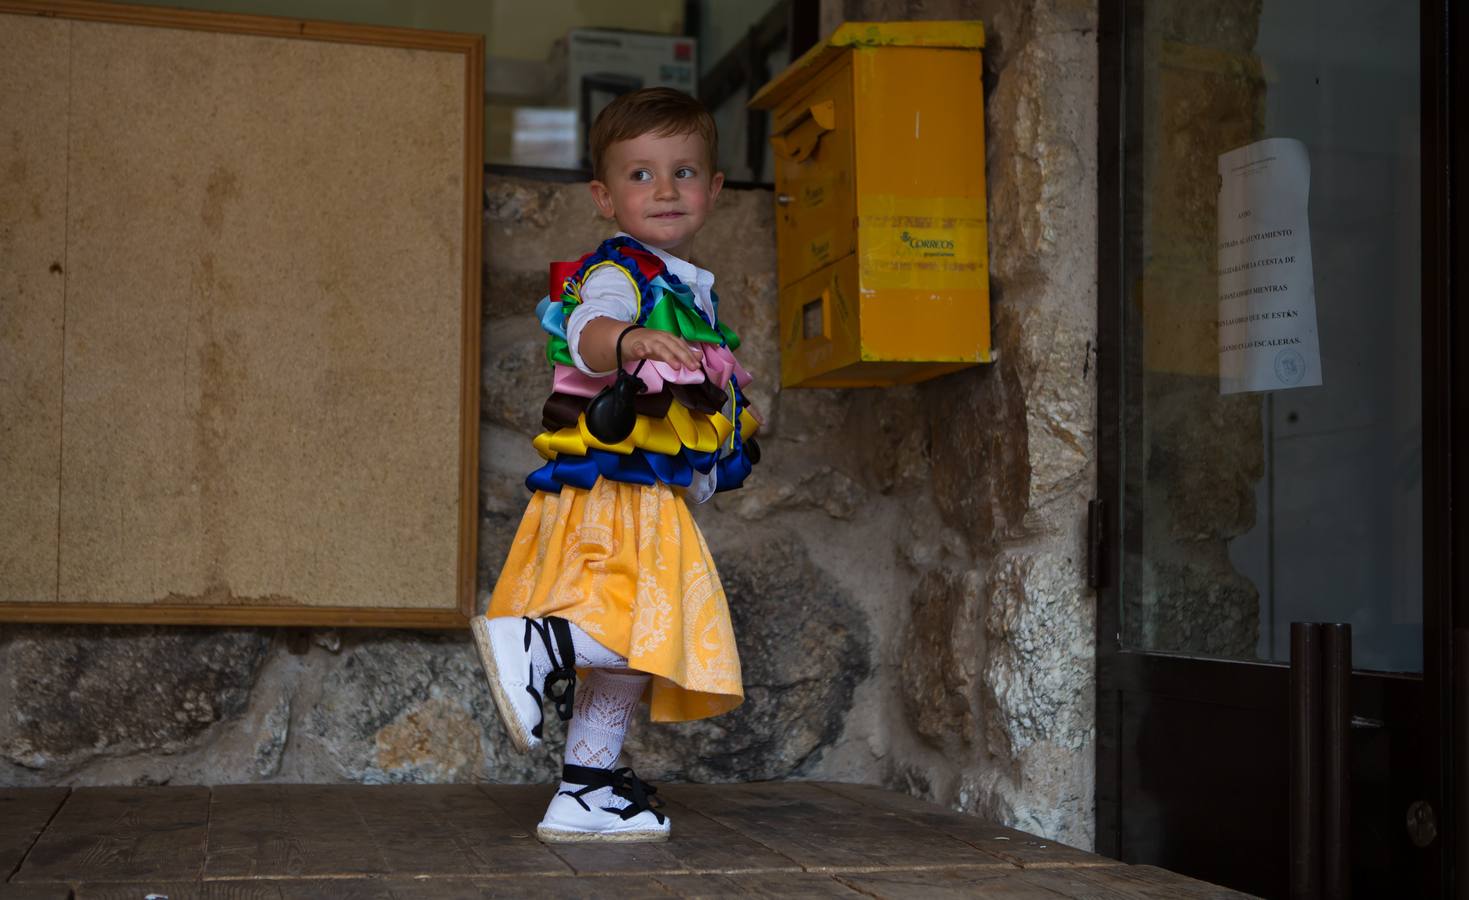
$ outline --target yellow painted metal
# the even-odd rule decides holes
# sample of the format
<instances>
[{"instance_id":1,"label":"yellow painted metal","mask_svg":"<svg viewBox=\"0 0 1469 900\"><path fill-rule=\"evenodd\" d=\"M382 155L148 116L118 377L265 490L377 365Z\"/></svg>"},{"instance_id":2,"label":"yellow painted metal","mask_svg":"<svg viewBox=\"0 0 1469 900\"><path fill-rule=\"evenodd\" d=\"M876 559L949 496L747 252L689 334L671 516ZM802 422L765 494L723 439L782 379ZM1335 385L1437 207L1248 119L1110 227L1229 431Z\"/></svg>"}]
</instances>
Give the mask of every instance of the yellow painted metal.
<instances>
[{"instance_id":1,"label":"yellow painted metal","mask_svg":"<svg viewBox=\"0 0 1469 900\"><path fill-rule=\"evenodd\" d=\"M977 22L919 22L911 23L847 23L764 88L750 101L753 107L771 109L776 183L782 377L785 386L872 386L917 381L994 359L990 341L981 71L982 25Z\"/></svg>"}]
</instances>

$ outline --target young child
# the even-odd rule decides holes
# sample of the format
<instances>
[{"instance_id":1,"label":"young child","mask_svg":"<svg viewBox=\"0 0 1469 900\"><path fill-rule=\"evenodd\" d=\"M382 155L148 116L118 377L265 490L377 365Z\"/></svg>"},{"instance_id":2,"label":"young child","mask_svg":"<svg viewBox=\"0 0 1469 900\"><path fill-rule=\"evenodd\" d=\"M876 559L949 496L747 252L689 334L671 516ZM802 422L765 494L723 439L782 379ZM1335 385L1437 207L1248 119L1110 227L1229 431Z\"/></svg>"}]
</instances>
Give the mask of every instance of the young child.
<instances>
[{"instance_id":1,"label":"young child","mask_svg":"<svg viewBox=\"0 0 1469 900\"><path fill-rule=\"evenodd\" d=\"M718 317L713 275L683 259L721 189L715 123L698 101L672 89L652 88L621 96L600 113L590 131L593 201L603 217L615 220L621 231L576 263L552 264L551 293L538 307L553 368L552 392L543 409L545 431L532 442L547 463L526 479L533 493L484 617L472 622L476 643L500 714L516 746L524 751L540 744L543 692L569 724L562 781L537 831L543 841L666 841L671 828L652 787L616 764L629 720L645 697L654 722L684 721L723 714L743 701L741 674L726 598L703 538L685 504L740 485L759 453L751 438L759 425L743 396L750 377L731 355L739 339Z\"/></svg>"}]
</instances>

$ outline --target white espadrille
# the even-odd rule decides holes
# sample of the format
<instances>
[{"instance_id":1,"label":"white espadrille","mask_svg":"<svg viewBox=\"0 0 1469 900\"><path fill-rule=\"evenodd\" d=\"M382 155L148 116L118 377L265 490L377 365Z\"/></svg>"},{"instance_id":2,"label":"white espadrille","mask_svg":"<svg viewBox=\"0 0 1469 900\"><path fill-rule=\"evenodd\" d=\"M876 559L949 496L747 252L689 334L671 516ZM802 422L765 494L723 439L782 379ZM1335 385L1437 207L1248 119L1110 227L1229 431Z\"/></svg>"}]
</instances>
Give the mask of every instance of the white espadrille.
<instances>
[{"instance_id":1,"label":"white espadrille","mask_svg":"<svg viewBox=\"0 0 1469 900\"><path fill-rule=\"evenodd\" d=\"M523 640L524 621L516 617L501 617L493 619L479 616L472 621L471 628L484 673L507 733L518 750L525 752L539 745L542 741L533 732L542 717L541 704L528 689L532 674L531 655Z\"/></svg>"},{"instance_id":2,"label":"white espadrille","mask_svg":"<svg viewBox=\"0 0 1469 900\"><path fill-rule=\"evenodd\" d=\"M477 651L494 700L508 733L517 749L524 753L542 743L542 690L554 701L560 719L570 719L575 685L575 655L566 621L555 616L539 620L517 617L487 618L480 616L470 623ZM542 641L544 654L532 653L535 637Z\"/></svg>"},{"instance_id":3,"label":"white espadrille","mask_svg":"<svg viewBox=\"0 0 1469 900\"><path fill-rule=\"evenodd\" d=\"M663 804L655 795L657 789L643 782L628 768L613 770L595 769L567 764L562 771L565 785L580 786L579 790L560 790L553 798L537 830L538 839L548 843L633 842L664 842L670 838L671 824L668 816L658 810Z\"/></svg>"}]
</instances>

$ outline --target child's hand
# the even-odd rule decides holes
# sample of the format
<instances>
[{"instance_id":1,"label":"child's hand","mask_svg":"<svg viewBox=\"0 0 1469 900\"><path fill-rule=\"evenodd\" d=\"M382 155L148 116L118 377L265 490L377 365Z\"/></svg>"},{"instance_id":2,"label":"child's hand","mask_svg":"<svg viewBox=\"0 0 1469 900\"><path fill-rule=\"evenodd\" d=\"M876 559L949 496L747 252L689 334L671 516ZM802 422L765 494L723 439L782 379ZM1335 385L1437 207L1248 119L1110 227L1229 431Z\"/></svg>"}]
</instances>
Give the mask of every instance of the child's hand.
<instances>
[{"instance_id":1,"label":"child's hand","mask_svg":"<svg viewBox=\"0 0 1469 900\"><path fill-rule=\"evenodd\" d=\"M669 333L649 328L636 328L627 332L622 339L622 362L649 359L689 369L698 369L702 359L700 352L681 339ZM582 331L578 350L588 366L599 373L616 367L616 343L618 338L629 326L628 322L606 317L598 317L588 322Z\"/></svg>"},{"instance_id":2,"label":"child's hand","mask_svg":"<svg viewBox=\"0 0 1469 900\"><path fill-rule=\"evenodd\" d=\"M662 362L687 369L697 369L701 363L702 354L683 340L666 332L648 328L640 328L627 333L622 342L622 353L624 361L645 359Z\"/></svg>"}]
</instances>

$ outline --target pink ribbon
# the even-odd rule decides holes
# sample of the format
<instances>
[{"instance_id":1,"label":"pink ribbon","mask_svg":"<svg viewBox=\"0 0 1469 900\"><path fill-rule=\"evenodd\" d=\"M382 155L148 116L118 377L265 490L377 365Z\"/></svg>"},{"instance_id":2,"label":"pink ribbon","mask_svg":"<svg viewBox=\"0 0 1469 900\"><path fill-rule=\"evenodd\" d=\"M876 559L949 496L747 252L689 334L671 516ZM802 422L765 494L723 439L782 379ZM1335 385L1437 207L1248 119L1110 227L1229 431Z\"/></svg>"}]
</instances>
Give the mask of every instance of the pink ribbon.
<instances>
[{"instance_id":1,"label":"pink ribbon","mask_svg":"<svg viewBox=\"0 0 1469 900\"><path fill-rule=\"evenodd\" d=\"M701 384L707 371L709 379L722 390L727 390L731 375L737 378L742 389L750 385L751 377L735 358L729 348L705 344L699 346L703 354L703 369L689 369L649 359L637 375L646 385L649 393L661 393L668 384ZM588 376L575 367L558 364L554 366L553 391L575 396L592 397L615 381L615 375L599 377ZM631 373L641 361L633 360L625 363L624 369Z\"/></svg>"}]
</instances>

